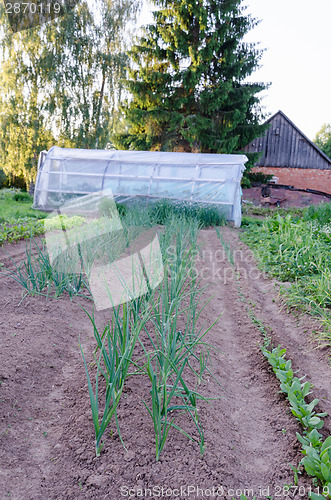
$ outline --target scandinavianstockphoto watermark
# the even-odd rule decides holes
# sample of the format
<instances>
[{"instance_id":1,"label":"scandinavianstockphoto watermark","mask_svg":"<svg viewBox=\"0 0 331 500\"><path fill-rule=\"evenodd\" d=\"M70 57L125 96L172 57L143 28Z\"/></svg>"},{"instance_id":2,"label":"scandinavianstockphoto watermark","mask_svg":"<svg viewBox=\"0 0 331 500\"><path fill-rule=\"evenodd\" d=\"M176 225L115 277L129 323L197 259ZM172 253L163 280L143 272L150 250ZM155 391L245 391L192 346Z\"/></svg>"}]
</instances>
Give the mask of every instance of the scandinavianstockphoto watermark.
<instances>
[{"instance_id":1,"label":"scandinavianstockphoto watermark","mask_svg":"<svg viewBox=\"0 0 331 500\"><path fill-rule=\"evenodd\" d=\"M229 267L225 267L217 263L213 263L208 266L204 266L196 267L195 272L197 278L208 281L209 283L214 282L218 282L222 283L227 284L236 280L239 276L243 279L253 281L258 280L264 277L265 275L262 271L257 268L253 267L248 269L246 267L240 266L236 268Z\"/></svg>"},{"instance_id":2,"label":"scandinavianstockphoto watermark","mask_svg":"<svg viewBox=\"0 0 331 500\"><path fill-rule=\"evenodd\" d=\"M252 252L244 251L240 249L235 249L229 253L224 249L225 248L221 246L215 250L203 248L197 249L195 253L195 263L206 264L213 262L222 263L231 265L234 264L245 263L247 264L255 262L254 256ZM166 252L168 257L176 257L176 245L170 245Z\"/></svg>"},{"instance_id":3,"label":"scandinavianstockphoto watermark","mask_svg":"<svg viewBox=\"0 0 331 500\"><path fill-rule=\"evenodd\" d=\"M199 249L194 256L194 264L195 274L197 278L211 282L218 282L226 284L232 282L239 276L244 279L252 281L258 280L262 278L266 278L266 274L256 266L254 257L251 252L243 251L239 249L235 249L229 256L225 248L221 246L215 250L207 249ZM176 258L176 246L170 246L167 250L167 254L169 258Z\"/></svg>"}]
</instances>

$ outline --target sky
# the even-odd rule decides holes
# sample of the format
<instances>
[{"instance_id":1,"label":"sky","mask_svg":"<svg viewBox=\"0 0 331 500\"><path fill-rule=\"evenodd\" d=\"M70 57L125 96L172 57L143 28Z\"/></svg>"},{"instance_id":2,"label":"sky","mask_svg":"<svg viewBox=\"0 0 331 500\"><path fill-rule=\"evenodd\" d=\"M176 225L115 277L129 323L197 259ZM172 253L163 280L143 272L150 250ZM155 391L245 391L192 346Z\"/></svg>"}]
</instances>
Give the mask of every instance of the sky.
<instances>
[{"instance_id":1,"label":"sky","mask_svg":"<svg viewBox=\"0 0 331 500\"><path fill-rule=\"evenodd\" d=\"M261 101L265 107L265 111L273 114L280 109L292 120L303 133L313 140L316 134L324 123L331 123L331 0L244 0L252 16L261 20L260 24L249 33L247 40L253 42L260 42L260 47L266 49L261 61L262 67L252 75L251 81L272 82L270 88L262 94L265 98Z\"/></svg>"},{"instance_id":2,"label":"sky","mask_svg":"<svg viewBox=\"0 0 331 500\"><path fill-rule=\"evenodd\" d=\"M250 81L267 82L271 83L270 87L260 95L264 98L261 102L268 117L281 109L309 139L313 140L324 123L331 123L331 0L243 0L243 4L247 6L247 13L260 20L260 24L256 27L244 39L249 42L258 43L261 49L266 49L261 60L261 68L252 74ZM145 4L139 21L143 24L151 22L150 5Z\"/></svg>"}]
</instances>

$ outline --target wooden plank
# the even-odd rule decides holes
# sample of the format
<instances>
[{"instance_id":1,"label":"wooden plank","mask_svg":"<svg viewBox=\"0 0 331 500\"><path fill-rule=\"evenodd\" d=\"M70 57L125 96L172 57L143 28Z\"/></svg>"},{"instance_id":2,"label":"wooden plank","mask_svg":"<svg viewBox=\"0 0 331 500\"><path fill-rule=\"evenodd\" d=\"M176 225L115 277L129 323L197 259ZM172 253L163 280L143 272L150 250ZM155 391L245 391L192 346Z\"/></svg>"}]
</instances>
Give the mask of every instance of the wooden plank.
<instances>
[{"instance_id":1,"label":"wooden plank","mask_svg":"<svg viewBox=\"0 0 331 500\"><path fill-rule=\"evenodd\" d=\"M262 151L261 157L255 164L262 167L278 167L301 168L314 168L331 170L331 163L325 158L293 123L281 112L274 115L269 121L269 126L264 135L252 141L245 149L245 151L256 153ZM275 133L279 127L279 135Z\"/></svg>"}]
</instances>

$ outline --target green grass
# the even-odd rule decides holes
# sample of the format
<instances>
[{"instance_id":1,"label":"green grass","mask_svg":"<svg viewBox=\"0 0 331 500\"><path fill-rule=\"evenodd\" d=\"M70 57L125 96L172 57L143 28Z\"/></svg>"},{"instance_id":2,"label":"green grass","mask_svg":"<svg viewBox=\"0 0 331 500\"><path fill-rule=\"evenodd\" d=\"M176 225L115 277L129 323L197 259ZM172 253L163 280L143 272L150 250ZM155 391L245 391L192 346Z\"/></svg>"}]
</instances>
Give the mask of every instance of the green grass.
<instances>
[{"instance_id":1,"label":"green grass","mask_svg":"<svg viewBox=\"0 0 331 500\"><path fill-rule=\"evenodd\" d=\"M44 233L44 225L42 219L44 219L48 214L32 209L33 198L27 193L21 192L16 189L2 189L0 192L0 245L6 243L10 243L33 236Z\"/></svg>"},{"instance_id":2,"label":"green grass","mask_svg":"<svg viewBox=\"0 0 331 500\"><path fill-rule=\"evenodd\" d=\"M255 206L249 203L244 203L242 207L242 216L261 216L265 217L270 216L272 217L277 215L284 216L289 214L295 217L301 217L307 210L307 208L295 207L284 208L282 207L265 207Z\"/></svg>"},{"instance_id":3,"label":"green grass","mask_svg":"<svg viewBox=\"0 0 331 500\"><path fill-rule=\"evenodd\" d=\"M303 309L321 320L324 326L324 330L319 339L329 345L331 340L331 203L305 209L300 219L288 214L283 218L278 214L263 221L255 221L249 217L244 219L242 238L254 251L262 267L272 276L283 282L291 282L290 287L284 287L283 292L289 305Z\"/></svg>"},{"instance_id":4,"label":"green grass","mask_svg":"<svg viewBox=\"0 0 331 500\"><path fill-rule=\"evenodd\" d=\"M13 218L19 219L28 217L36 219L40 219L44 218L48 215L44 212L32 209L33 199L28 193L22 192L16 189L2 189L0 192L0 220L4 219Z\"/></svg>"},{"instance_id":5,"label":"green grass","mask_svg":"<svg viewBox=\"0 0 331 500\"><path fill-rule=\"evenodd\" d=\"M304 213L304 220L310 221L314 221L321 225L329 225L331 222L331 203L322 203L324 204L310 206Z\"/></svg>"}]
</instances>

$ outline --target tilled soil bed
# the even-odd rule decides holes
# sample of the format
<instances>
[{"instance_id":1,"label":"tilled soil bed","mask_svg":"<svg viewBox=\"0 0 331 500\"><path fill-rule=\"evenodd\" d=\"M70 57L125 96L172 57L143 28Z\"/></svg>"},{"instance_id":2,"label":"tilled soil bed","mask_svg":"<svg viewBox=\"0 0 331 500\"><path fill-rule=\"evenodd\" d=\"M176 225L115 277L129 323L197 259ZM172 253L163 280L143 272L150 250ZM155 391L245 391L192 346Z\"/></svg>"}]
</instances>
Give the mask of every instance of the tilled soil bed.
<instances>
[{"instance_id":1,"label":"tilled soil bed","mask_svg":"<svg viewBox=\"0 0 331 500\"><path fill-rule=\"evenodd\" d=\"M204 286L209 285L205 292L205 299L212 298L200 316L200 323L211 324L221 315L219 320L208 334L207 340L219 350L212 352L212 371L220 384L208 376L199 389L208 397L217 397L211 404L201 403L200 414L205 430L206 450L202 458L197 445L175 430L171 430L160 460L156 463L153 425L141 400L149 401L149 389L146 378L138 376L129 378L118 412L120 429L128 451L123 449L114 424L105 435L105 445L100 457L95 458L93 426L85 372L79 346L79 336L88 358L96 345L90 321L80 304L92 312L92 302L78 297L72 303L68 298L54 299L38 296L22 298L22 287L7 277L0 277L0 409L0 497L20 500L154 498L239 498L242 492L249 498L297 498L307 498L313 482L304 474L299 476L298 490L292 489L287 496L286 485L295 485L290 464L297 466L302 457L295 433L302 431L291 414L273 373L260 352L261 332L253 323L247 311L247 304L271 332L274 343L285 347L299 376L307 375L314 385L314 396L320 399L318 410L331 413L331 395L329 351L317 349L311 339L319 324L310 318L287 313L279 301L277 283L268 279L257 268L251 253L240 241L236 230L226 227L221 229L222 240L233 250L234 270L214 229L201 231L202 253L196 264ZM5 250L18 262L23 258L25 242L2 248L0 261L10 264ZM110 319L110 310L95 313L98 325L105 325ZM331 422L327 416L322 432L324 437L330 434ZM183 416L182 424L190 432L194 432Z\"/></svg>"}]
</instances>

